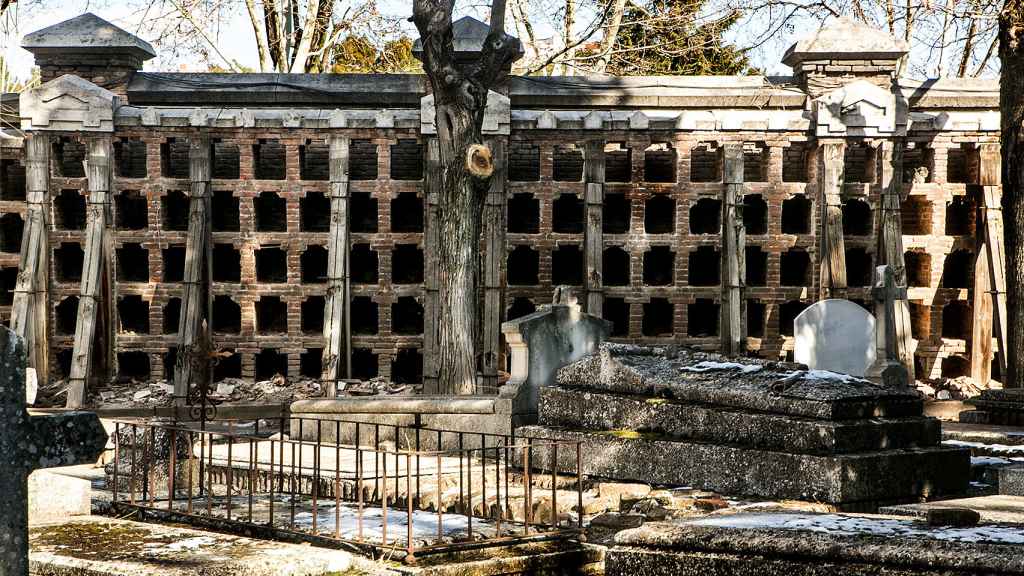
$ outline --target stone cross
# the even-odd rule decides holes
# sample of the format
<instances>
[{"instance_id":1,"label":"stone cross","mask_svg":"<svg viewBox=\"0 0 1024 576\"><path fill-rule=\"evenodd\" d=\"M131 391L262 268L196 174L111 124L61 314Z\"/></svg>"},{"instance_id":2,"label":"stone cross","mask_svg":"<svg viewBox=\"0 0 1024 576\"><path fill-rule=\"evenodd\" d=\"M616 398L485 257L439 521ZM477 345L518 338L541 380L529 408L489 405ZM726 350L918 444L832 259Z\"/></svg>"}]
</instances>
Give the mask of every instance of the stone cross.
<instances>
[{"instance_id":1,"label":"stone cross","mask_svg":"<svg viewBox=\"0 0 1024 576\"><path fill-rule=\"evenodd\" d=\"M909 373L900 360L897 343L896 324L896 301L906 299L906 288L897 284L894 270L888 264L876 267L875 283L873 290L875 305L876 329L876 361L869 371L869 375L883 382L887 387L894 388L909 386Z\"/></svg>"},{"instance_id":2,"label":"stone cross","mask_svg":"<svg viewBox=\"0 0 1024 576\"><path fill-rule=\"evenodd\" d=\"M95 413L71 412L59 415L29 416L25 404L26 370L27 360L24 340L6 327L0 326L0 467L0 576L28 576L28 496L27 479L32 470L96 462L105 447L108 436Z\"/></svg>"}]
</instances>

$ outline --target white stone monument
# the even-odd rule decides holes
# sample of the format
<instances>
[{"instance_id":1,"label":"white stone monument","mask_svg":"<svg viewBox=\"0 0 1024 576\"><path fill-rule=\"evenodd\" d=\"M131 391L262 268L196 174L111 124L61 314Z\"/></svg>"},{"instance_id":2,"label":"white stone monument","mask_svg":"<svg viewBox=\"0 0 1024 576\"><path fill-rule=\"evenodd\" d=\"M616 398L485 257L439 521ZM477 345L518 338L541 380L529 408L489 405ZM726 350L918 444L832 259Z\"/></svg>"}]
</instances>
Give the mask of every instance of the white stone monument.
<instances>
[{"instance_id":1,"label":"white stone monument","mask_svg":"<svg viewBox=\"0 0 1024 576\"><path fill-rule=\"evenodd\" d=\"M875 329L875 317L853 301L840 299L826 299L813 304L798 315L794 321L795 348L794 361L806 364L812 369L826 370L863 377L876 358Z\"/></svg>"}]
</instances>

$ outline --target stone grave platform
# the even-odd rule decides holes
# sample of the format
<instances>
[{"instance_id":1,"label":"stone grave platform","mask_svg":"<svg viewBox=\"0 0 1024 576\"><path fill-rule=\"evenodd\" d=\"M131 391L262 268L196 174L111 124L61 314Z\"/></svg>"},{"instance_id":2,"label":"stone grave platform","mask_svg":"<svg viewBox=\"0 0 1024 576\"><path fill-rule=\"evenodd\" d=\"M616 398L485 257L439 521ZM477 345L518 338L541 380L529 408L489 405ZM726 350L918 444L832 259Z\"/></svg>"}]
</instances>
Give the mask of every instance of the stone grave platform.
<instances>
[{"instance_id":1,"label":"stone grave platform","mask_svg":"<svg viewBox=\"0 0 1024 576\"><path fill-rule=\"evenodd\" d=\"M904 516L923 520L927 519L930 512L934 510L967 509L977 512L982 523L1001 523L1024 524L1024 496L997 495L984 496L882 507L879 513L895 516Z\"/></svg>"},{"instance_id":2,"label":"stone grave platform","mask_svg":"<svg viewBox=\"0 0 1024 576\"><path fill-rule=\"evenodd\" d=\"M869 510L881 504L908 502L930 497L965 494L970 477L970 453L962 448L941 446L939 421L922 415L923 401L912 390L893 390L866 380L829 372L807 370L803 365L751 359L731 361L714 354L682 349L606 344L596 353L560 369L554 386L541 388L539 425L517 428L517 436L544 439L583 440L583 473L598 477L695 487L727 494L823 502L845 510ZM539 447L534 455L537 466L549 466L550 453ZM559 454L559 468L569 473L570 459Z\"/></svg>"},{"instance_id":3,"label":"stone grave platform","mask_svg":"<svg viewBox=\"0 0 1024 576\"><path fill-rule=\"evenodd\" d=\"M1020 426L1024 425L1024 389L990 389L984 391L977 397L967 400L967 404L973 405L976 409L960 413L960 421L965 423Z\"/></svg>"}]
</instances>

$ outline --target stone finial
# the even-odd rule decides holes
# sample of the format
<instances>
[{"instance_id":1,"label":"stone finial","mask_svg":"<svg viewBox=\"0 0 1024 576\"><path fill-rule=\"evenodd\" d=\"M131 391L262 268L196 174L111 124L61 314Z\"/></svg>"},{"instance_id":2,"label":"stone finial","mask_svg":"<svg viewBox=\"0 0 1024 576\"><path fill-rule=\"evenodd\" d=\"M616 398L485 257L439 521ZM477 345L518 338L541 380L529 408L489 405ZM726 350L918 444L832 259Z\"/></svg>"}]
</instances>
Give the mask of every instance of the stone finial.
<instances>
[{"instance_id":1,"label":"stone finial","mask_svg":"<svg viewBox=\"0 0 1024 576\"><path fill-rule=\"evenodd\" d=\"M107 132L112 132L114 114L119 105L119 98L112 92L74 75L64 75L21 94L19 112L22 130L33 130Z\"/></svg>"},{"instance_id":2,"label":"stone finial","mask_svg":"<svg viewBox=\"0 0 1024 576\"><path fill-rule=\"evenodd\" d=\"M456 60L461 61L474 62L478 59L490 30L490 25L469 16L465 16L452 23L453 48ZM415 58L422 60L423 50L421 39L417 38L412 49L412 53ZM518 60L524 53L520 43L515 60Z\"/></svg>"}]
</instances>

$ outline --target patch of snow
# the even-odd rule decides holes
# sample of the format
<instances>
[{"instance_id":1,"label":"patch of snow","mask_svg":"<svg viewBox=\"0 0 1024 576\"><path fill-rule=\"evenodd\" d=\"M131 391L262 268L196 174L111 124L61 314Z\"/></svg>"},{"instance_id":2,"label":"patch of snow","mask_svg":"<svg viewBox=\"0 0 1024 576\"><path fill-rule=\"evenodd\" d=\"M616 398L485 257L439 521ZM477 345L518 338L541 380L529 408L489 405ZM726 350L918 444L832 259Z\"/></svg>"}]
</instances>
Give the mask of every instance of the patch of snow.
<instances>
[{"instance_id":1,"label":"patch of snow","mask_svg":"<svg viewBox=\"0 0 1024 576\"><path fill-rule=\"evenodd\" d=\"M1024 445L984 444L986 443L955 440L944 440L941 445L953 447L974 448L984 449L991 452L1003 454L1020 454L1024 455Z\"/></svg>"},{"instance_id":2,"label":"patch of snow","mask_svg":"<svg viewBox=\"0 0 1024 576\"><path fill-rule=\"evenodd\" d=\"M339 509L332 506L318 510L317 527L319 532L334 534L336 513L339 518L340 538L355 539L358 534L358 525L357 510L351 507L343 506ZM420 540L429 540L436 539L438 531L438 514L417 509L412 515L413 537ZM383 536L383 517L381 508L367 507L363 509L362 524L362 538L370 540L381 541ZM395 539L404 540L407 536L408 517L406 512L389 509L387 513L388 541ZM460 514L442 514L440 518L443 536L451 536L468 533L467 517ZM295 514L295 526L304 530L313 530L313 520L311 511ZM476 518L473 523L474 532L489 524Z\"/></svg>"},{"instance_id":3,"label":"patch of snow","mask_svg":"<svg viewBox=\"0 0 1024 576\"><path fill-rule=\"evenodd\" d=\"M734 362L723 362L703 361L692 366L686 366L681 369L688 371L701 373L710 371L733 370L740 370L741 373L746 374L758 372L763 368L759 365L753 365Z\"/></svg>"},{"instance_id":4,"label":"patch of snow","mask_svg":"<svg viewBox=\"0 0 1024 576\"><path fill-rule=\"evenodd\" d=\"M193 551L205 546L211 546L217 543L214 538L207 536L198 536L174 542L166 545L165 548L170 551L181 551L188 550Z\"/></svg>"},{"instance_id":5,"label":"patch of snow","mask_svg":"<svg viewBox=\"0 0 1024 576\"><path fill-rule=\"evenodd\" d=\"M1012 461L1006 458L983 456L978 457L971 457L971 467L992 466L997 466L1008 465L1012 463Z\"/></svg>"}]
</instances>

